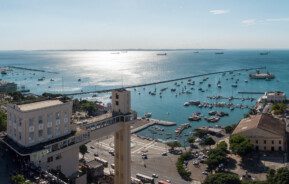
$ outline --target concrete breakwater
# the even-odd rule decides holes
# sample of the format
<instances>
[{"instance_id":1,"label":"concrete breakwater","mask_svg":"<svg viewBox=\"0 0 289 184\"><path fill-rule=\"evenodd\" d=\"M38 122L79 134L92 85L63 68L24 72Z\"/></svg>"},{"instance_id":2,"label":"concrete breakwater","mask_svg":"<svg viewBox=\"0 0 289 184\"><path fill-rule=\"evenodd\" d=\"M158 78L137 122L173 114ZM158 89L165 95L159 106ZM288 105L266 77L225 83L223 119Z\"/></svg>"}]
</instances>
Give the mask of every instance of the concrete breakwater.
<instances>
[{"instance_id":1,"label":"concrete breakwater","mask_svg":"<svg viewBox=\"0 0 289 184\"><path fill-rule=\"evenodd\" d=\"M42 72L54 74L60 74L58 72L46 71L47 70L35 69L23 67L13 66L8 66L9 68L14 69L25 70L29 71Z\"/></svg>"},{"instance_id":2,"label":"concrete breakwater","mask_svg":"<svg viewBox=\"0 0 289 184\"><path fill-rule=\"evenodd\" d=\"M189 76L173 79L165 80L156 82L141 84L136 85L126 86L120 88L116 88L101 90L91 91L87 91L72 93L68 93L64 95L71 96L84 94L97 93L105 93L110 92L114 90L123 89L123 88L127 89L141 87L149 86L154 85L166 83L172 82L189 79L199 77L212 75L217 74L232 72L243 71L258 70L262 69L266 69L266 67L259 67L255 68L246 68L231 70L222 71L206 73L202 74Z\"/></svg>"}]
</instances>

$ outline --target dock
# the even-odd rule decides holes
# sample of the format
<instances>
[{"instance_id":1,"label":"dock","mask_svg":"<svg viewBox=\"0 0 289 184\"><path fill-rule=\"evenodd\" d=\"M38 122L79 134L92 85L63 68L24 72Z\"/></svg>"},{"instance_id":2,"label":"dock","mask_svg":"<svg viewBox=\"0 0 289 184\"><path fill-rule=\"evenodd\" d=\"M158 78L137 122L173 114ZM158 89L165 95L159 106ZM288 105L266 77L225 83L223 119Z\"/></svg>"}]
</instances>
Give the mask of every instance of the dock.
<instances>
[{"instance_id":1,"label":"dock","mask_svg":"<svg viewBox=\"0 0 289 184\"><path fill-rule=\"evenodd\" d=\"M178 78L166 80L155 82L142 84L126 86L118 88L114 88L110 89L100 90L83 92L67 93L63 95L69 96L80 95L84 94L99 93L105 93L110 92L114 90L127 89L141 87L149 86L154 85L166 83L172 82L189 79L199 77L211 75L224 73L231 72L246 71L255 70L266 69L266 67L259 67L255 68L245 68L232 70L220 71L216 72L212 72L201 74L189 76Z\"/></svg>"},{"instance_id":2,"label":"dock","mask_svg":"<svg viewBox=\"0 0 289 184\"><path fill-rule=\"evenodd\" d=\"M266 92L250 92L240 91L242 92L238 92L238 94L264 94Z\"/></svg>"},{"instance_id":3,"label":"dock","mask_svg":"<svg viewBox=\"0 0 289 184\"><path fill-rule=\"evenodd\" d=\"M173 126L177 124L175 122L171 122L162 120L153 119L149 118L151 119L144 120L149 122L145 124L136 128L131 130L132 135L133 134L143 130L151 126L155 125L168 126ZM141 120L139 117L138 120Z\"/></svg>"}]
</instances>

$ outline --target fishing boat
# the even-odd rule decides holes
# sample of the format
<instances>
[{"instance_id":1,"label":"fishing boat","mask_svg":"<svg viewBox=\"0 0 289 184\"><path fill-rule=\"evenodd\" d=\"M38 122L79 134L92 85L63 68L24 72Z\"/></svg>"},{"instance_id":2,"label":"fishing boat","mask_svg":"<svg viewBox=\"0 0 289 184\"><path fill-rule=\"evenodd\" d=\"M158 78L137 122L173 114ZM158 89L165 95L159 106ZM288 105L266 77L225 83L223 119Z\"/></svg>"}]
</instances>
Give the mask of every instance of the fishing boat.
<instances>
[{"instance_id":1,"label":"fishing boat","mask_svg":"<svg viewBox=\"0 0 289 184\"><path fill-rule=\"evenodd\" d=\"M5 70L1 71L2 76L3 75L6 75L7 74L6 70Z\"/></svg>"},{"instance_id":2,"label":"fishing boat","mask_svg":"<svg viewBox=\"0 0 289 184\"><path fill-rule=\"evenodd\" d=\"M160 56L166 56L168 54L166 53L158 53L155 55Z\"/></svg>"},{"instance_id":3,"label":"fishing boat","mask_svg":"<svg viewBox=\"0 0 289 184\"><path fill-rule=\"evenodd\" d=\"M257 73L249 74L249 77L252 79L263 79L267 80L270 79L274 79L275 77L275 75L271 73L267 72L268 73L262 73L258 70L255 72Z\"/></svg>"},{"instance_id":4,"label":"fishing boat","mask_svg":"<svg viewBox=\"0 0 289 184\"><path fill-rule=\"evenodd\" d=\"M214 123L219 121L220 119L220 117L216 116L210 116L212 117L207 117L204 119L208 122L210 122Z\"/></svg>"},{"instance_id":5,"label":"fishing boat","mask_svg":"<svg viewBox=\"0 0 289 184\"><path fill-rule=\"evenodd\" d=\"M153 114L148 112L144 114L144 117L147 118L151 118L152 115Z\"/></svg>"},{"instance_id":6,"label":"fishing boat","mask_svg":"<svg viewBox=\"0 0 289 184\"><path fill-rule=\"evenodd\" d=\"M192 116L187 119L190 121L200 121L201 119L201 117L199 115L195 114L192 115Z\"/></svg>"},{"instance_id":7,"label":"fishing boat","mask_svg":"<svg viewBox=\"0 0 289 184\"><path fill-rule=\"evenodd\" d=\"M265 52L261 52L258 54L263 55L268 55L269 53L269 51Z\"/></svg>"}]
</instances>

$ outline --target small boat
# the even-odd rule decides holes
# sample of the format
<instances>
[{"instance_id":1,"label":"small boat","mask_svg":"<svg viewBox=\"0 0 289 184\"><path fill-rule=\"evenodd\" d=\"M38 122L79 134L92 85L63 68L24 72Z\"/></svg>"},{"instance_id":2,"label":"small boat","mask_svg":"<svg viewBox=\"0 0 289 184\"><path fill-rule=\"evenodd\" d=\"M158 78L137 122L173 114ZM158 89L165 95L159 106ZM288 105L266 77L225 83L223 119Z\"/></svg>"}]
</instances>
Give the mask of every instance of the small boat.
<instances>
[{"instance_id":1,"label":"small boat","mask_svg":"<svg viewBox=\"0 0 289 184\"><path fill-rule=\"evenodd\" d=\"M235 88L237 87L237 84L232 84L231 86Z\"/></svg>"},{"instance_id":2,"label":"small boat","mask_svg":"<svg viewBox=\"0 0 289 184\"><path fill-rule=\"evenodd\" d=\"M220 117L216 116L210 116L212 117L207 117L204 119L208 122L210 122L214 123L219 121L220 119Z\"/></svg>"},{"instance_id":3,"label":"small boat","mask_svg":"<svg viewBox=\"0 0 289 184\"><path fill-rule=\"evenodd\" d=\"M220 55L224 54L224 52L215 52L216 55Z\"/></svg>"},{"instance_id":4,"label":"small boat","mask_svg":"<svg viewBox=\"0 0 289 184\"><path fill-rule=\"evenodd\" d=\"M51 82L55 80L51 79L50 79Z\"/></svg>"},{"instance_id":5,"label":"small boat","mask_svg":"<svg viewBox=\"0 0 289 184\"><path fill-rule=\"evenodd\" d=\"M192 53L199 53L199 51L195 51Z\"/></svg>"},{"instance_id":6,"label":"small boat","mask_svg":"<svg viewBox=\"0 0 289 184\"><path fill-rule=\"evenodd\" d=\"M6 75L7 74L6 70L5 70L1 71L2 76L3 75Z\"/></svg>"},{"instance_id":7,"label":"small boat","mask_svg":"<svg viewBox=\"0 0 289 184\"><path fill-rule=\"evenodd\" d=\"M79 78L78 81L79 82L82 80Z\"/></svg>"},{"instance_id":8,"label":"small boat","mask_svg":"<svg viewBox=\"0 0 289 184\"><path fill-rule=\"evenodd\" d=\"M93 94L92 97L97 97L97 94Z\"/></svg>"},{"instance_id":9,"label":"small boat","mask_svg":"<svg viewBox=\"0 0 289 184\"><path fill-rule=\"evenodd\" d=\"M211 87L211 84L208 84L208 87Z\"/></svg>"},{"instance_id":10,"label":"small boat","mask_svg":"<svg viewBox=\"0 0 289 184\"><path fill-rule=\"evenodd\" d=\"M44 77L40 78L39 77L38 81L44 81Z\"/></svg>"},{"instance_id":11,"label":"small boat","mask_svg":"<svg viewBox=\"0 0 289 184\"><path fill-rule=\"evenodd\" d=\"M260 55L268 55L269 53L269 51L265 52L260 52Z\"/></svg>"},{"instance_id":12,"label":"small boat","mask_svg":"<svg viewBox=\"0 0 289 184\"><path fill-rule=\"evenodd\" d=\"M152 115L152 113L145 113L144 116L146 118L150 118Z\"/></svg>"},{"instance_id":13,"label":"small boat","mask_svg":"<svg viewBox=\"0 0 289 184\"><path fill-rule=\"evenodd\" d=\"M166 53L158 53L155 55L160 56L166 56L168 54Z\"/></svg>"},{"instance_id":14,"label":"small boat","mask_svg":"<svg viewBox=\"0 0 289 184\"><path fill-rule=\"evenodd\" d=\"M177 89L173 88L172 87L171 92L175 92L176 90Z\"/></svg>"},{"instance_id":15,"label":"small boat","mask_svg":"<svg viewBox=\"0 0 289 184\"><path fill-rule=\"evenodd\" d=\"M192 116L187 119L190 121L200 121L201 119L202 118L198 115L194 114Z\"/></svg>"},{"instance_id":16,"label":"small boat","mask_svg":"<svg viewBox=\"0 0 289 184\"><path fill-rule=\"evenodd\" d=\"M245 83L248 83L248 80L245 80Z\"/></svg>"},{"instance_id":17,"label":"small boat","mask_svg":"<svg viewBox=\"0 0 289 184\"><path fill-rule=\"evenodd\" d=\"M219 83L217 86L218 88L222 88L222 87Z\"/></svg>"}]
</instances>

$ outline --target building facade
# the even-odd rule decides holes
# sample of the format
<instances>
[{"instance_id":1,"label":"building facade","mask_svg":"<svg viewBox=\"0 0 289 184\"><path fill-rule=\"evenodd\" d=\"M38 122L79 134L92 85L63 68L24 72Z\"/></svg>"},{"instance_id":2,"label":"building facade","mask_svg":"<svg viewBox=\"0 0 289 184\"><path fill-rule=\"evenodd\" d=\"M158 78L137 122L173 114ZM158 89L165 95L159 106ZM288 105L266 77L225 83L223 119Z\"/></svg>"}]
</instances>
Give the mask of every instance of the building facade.
<instances>
[{"instance_id":1,"label":"building facade","mask_svg":"<svg viewBox=\"0 0 289 184\"><path fill-rule=\"evenodd\" d=\"M241 120L233 132L233 134L239 134L244 136L248 138L253 145L256 150L267 151L286 151L286 126L284 122L271 116L272 115L265 114L261 114L259 115L252 116L248 118L246 118Z\"/></svg>"},{"instance_id":2,"label":"building facade","mask_svg":"<svg viewBox=\"0 0 289 184\"><path fill-rule=\"evenodd\" d=\"M7 123L8 121L7 129L7 133L9 138L10 138L22 146L26 147L31 146L54 139L69 134L71 131L70 125L72 110L72 102L68 102L64 103L59 100L47 100L43 101L20 105L12 104L7 105Z\"/></svg>"},{"instance_id":3,"label":"building facade","mask_svg":"<svg viewBox=\"0 0 289 184\"><path fill-rule=\"evenodd\" d=\"M24 104L9 104L7 107L7 138L5 139L5 143L21 156L28 156L30 161L44 170L48 170L52 169L60 171L68 177L72 176L78 172L79 154L79 146L89 141L89 132L78 130L71 127L72 103L71 101L63 102L59 100L47 100Z\"/></svg>"}]
</instances>

